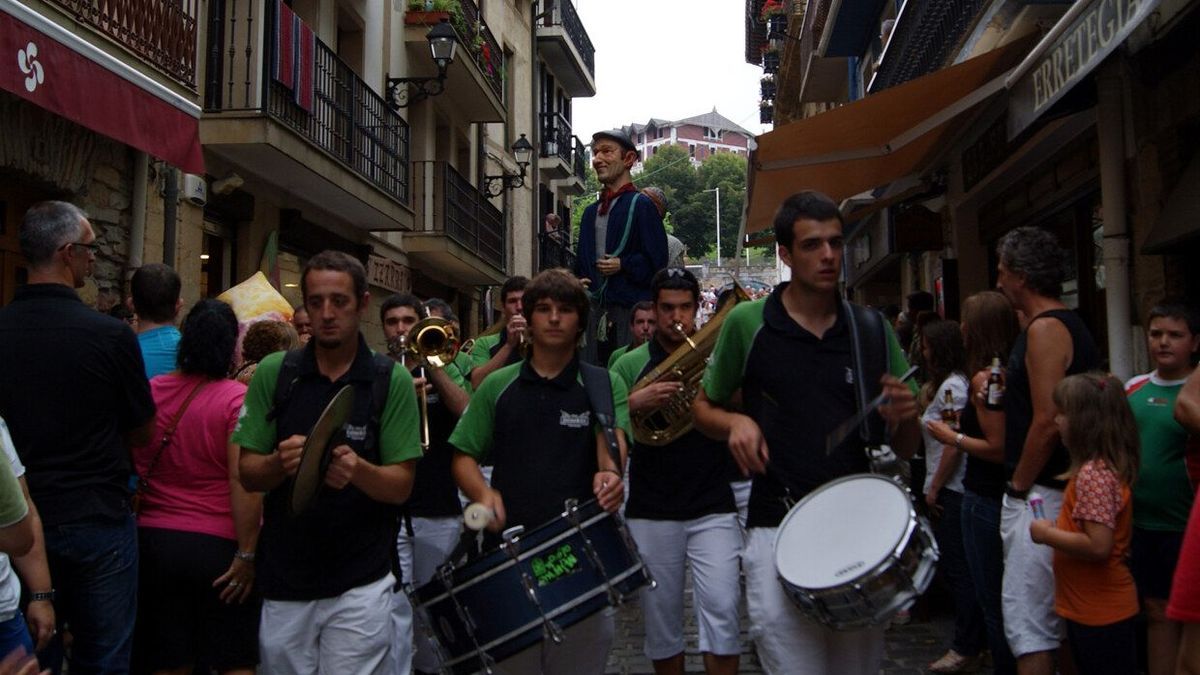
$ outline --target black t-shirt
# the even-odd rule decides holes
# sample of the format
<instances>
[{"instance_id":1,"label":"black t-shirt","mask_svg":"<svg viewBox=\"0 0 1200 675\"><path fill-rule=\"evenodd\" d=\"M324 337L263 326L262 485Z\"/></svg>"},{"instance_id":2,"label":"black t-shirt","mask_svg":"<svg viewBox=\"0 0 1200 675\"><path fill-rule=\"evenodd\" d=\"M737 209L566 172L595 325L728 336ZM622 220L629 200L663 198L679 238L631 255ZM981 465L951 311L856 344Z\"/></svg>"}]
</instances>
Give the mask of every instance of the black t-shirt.
<instances>
[{"instance_id":1,"label":"black t-shirt","mask_svg":"<svg viewBox=\"0 0 1200 675\"><path fill-rule=\"evenodd\" d=\"M989 462L965 452L966 456L966 466L963 481L963 487L980 496L997 499L1002 497L1006 478L1004 464L997 462ZM960 420L961 432L965 436L973 438L983 438L984 434L979 423L978 414L974 406L969 404L963 410Z\"/></svg>"},{"instance_id":2,"label":"black t-shirt","mask_svg":"<svg viewBox=\"0 0 1200 675\"><path fill-rule=\"evenodd\" d=\"M11 303L0 312L0 409L25 468L29 490L45 525L52 526L93 519L119 520L127 515L131 467L125 435L154 418L155 410L137 337L126 323L87 307L72 288L53 283L35 283L19 288Z\"/></svg>"},{"instance_id":3,"label":"black t-shirt","mask_svg":"<svg viewBox=\"0 0 1200 675\"><path fill-rule=\"evenodd\" d=\"M1010 478L1023 452L1026 437L1033 419L1033 413L1029 377L1025 367L1028 333L1027 329L1018 336L1009 358L1005 384L1005 455L1007 474ZM1030 324L1045 317L1057 319L1065 325L1071 336L1073 348L1073 358L1066 371L1066 376L1085 372L1098 368L1100 361L1098 350L1086 326L1076 313L1066 308L1044 312L1033 319ZM1069 453L1061 441L1057 441L1050 457L1036 479L1034 483L1060 490L1065 489L1066 482L1056 477L1068 471L1070 464Z\"/></svg>"},{"instance_id":4,"label":"black t-shirt","mask_svg":"<svg viewBox=\"0 0 1200 675\"><path fill-rule=\"evenodd\" d=\"M458 419L447 407L435 389L427 395L426 401L429 418L430 448L418 462L411 494L404 506L406 513L411 516L436 518L461 515L462 509L457 486L452 476L451 465L453 454L453 447L449 445L448 439ZM410 371L415 378L420 375L418 367ZM457 368L452 363L447 368Z\"/></svg>"},{"instance_id":5,"label":"black t-shirt","mask_svg":"<svg viewBox=\"0 0 1200 675\"><path fill-rule=\"evenodd\" d=\"M85 306L73 289L61 284L29 284L18 289L12 302L0 311L0 414L9 426L17 452L25 466L28 487L45 526L55 526L96 518L116 520L128 515L129 480L132 470L124 435L154 418L155 410L137 338L127 324Z\"/></svg>"},{"instance_id":6,"label":"black t-shirt","mask_svg":"<svg viewBox=\"0 0 1200 675\"><path fill-rule=\"evenodd\" d=\"M713 440L693 429L672 443L659 447L635 443L630 456L630 491L626 509L626 517L665 520L688 520L716 513L732 513L736 508L729 482L732 458L725 442ZM652 339L642 348L635 349L625 356L631 362L645 360L645 364L638 373L635 382L667 358L668 354L657 341Z\"/></svg>"}]
</instances>

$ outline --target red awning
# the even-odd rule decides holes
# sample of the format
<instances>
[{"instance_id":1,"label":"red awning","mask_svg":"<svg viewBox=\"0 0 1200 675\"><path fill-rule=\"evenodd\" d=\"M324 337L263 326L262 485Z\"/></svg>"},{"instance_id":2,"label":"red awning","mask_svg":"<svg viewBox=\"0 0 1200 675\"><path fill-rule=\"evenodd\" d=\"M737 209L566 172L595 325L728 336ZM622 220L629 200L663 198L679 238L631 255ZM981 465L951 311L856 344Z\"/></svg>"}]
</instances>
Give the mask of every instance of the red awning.
<instances>
[{"instance_id":1,"label":"red awning","mask_svg":"<svg viewBox=\"0 0 1200 675\"><path fill-rule=\"evenodd\" d=\"M14 0L0 0L0 53L3 57L0 73L0 88L80 125L164 160L190 173L203 174L204 166L199 136L199 106L87 42L75 34Z\"/></svg>"}]
</instances>

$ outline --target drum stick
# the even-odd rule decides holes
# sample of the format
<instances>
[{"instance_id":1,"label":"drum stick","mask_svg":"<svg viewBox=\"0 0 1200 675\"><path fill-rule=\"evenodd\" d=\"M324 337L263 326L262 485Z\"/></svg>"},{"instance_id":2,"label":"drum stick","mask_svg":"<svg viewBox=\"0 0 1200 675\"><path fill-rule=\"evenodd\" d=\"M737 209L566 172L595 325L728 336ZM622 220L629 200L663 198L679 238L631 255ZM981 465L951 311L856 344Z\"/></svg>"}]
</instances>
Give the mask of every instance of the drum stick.
<instances>
[{"instance_id":1,"label":"drum stick","mask_svg":"<svg viewBox=\"0 0 1200 675\"><path fill-rule=\"evenodd\" d=\"M854 429L864 422L869 415L887 401L886 393L881 393L859 412L839 425L827 436L826 445L826 454L828 455L850 435ZM902 383L908 381L915 373L919 369L918 366L912 366L899 378Z\"/></svg>"},{"instance_id":2,"label":"drum stick","mask_svg":"<svg viewBox=\"0 0 1200 675\"><path fill-rule=\"evenodd\" d=\"M488 507L483 504L477 502L473 502L464 510L464 524L467 529L474 531L480 531L489 525L495 518L495 513Z\"/></svg>"}]
</instances>

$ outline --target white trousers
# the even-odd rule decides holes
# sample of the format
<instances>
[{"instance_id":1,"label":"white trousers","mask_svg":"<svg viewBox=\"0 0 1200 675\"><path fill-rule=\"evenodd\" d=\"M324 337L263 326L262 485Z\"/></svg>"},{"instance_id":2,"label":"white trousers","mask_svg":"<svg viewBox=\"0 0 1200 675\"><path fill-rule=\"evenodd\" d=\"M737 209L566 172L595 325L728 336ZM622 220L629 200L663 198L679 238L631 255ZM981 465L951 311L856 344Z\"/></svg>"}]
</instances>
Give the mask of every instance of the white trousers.
<instances>
[{"instance_id":1,"label":"white trousers","mask_svg":"<svg viewBox=\"0 0 1200 675\"><path fill-rule=\"evenodd\" d=\"M453 550L459 540L462 520L456 517L430 518L412 517L411 522L413 535L408 535L407 522L402 522L397 543L398 556L405 584L415 589L431 580L437 569ZM414 669L426 672L437 672L440 665L427 631L418 622L414 622L414 611L406 594L401 592L392 595L392 615L397 642L393 649L394 675L406 675Z\"/></svg>"},{"instance_id":2,"label":"white trousers","mask_svg":"<svg viewBox=\"0 0 1200 675\"><path fill-rule=\"evenodd\" d=\"M805 617L787 596L778 578L774 557L774 541L777 528L754 527L748 531L746 549L743 557L750 628L763 669L769 675L878 675L885 648L883 627L873 627L850 631L835 631Z\"/></svg>"},{"instance_id":3,"label":"white trousers","mask_svg":"<svg viewBox=\"0 0 1200 675\"><path fill-rule=\"evenodd\" d=\"M316 673L335 675L385 675L392 666L390 651L395 638L391 614L391 599L395 579L390 572L379 580L351 589L336 597L312 601L292 601L264 600L259 636L262 673L312 675Z\"/></svg>"},{"instance_id":4,"label":"white trousers","mask_svg":"<svg viewBox=\"0 0 1200 675\"><path fill-rule=\"evenodd\" d=\"M654 660L668 659L684 651L683 624L685 572L690 563L694 585L694 605L699 633L700 652L725 656L740 654L738 604L740 593L739 571L742 536L736 513L720 513L685 521L634 519L627 521L629 530L650 573L657 583L656 589L643 588L640 595L646 632L644 647L647 658Z\"/></svg>"},{"instance_id":5,"label":"white trousers","mask_svg":"<svg viewBox=\"0 0 1200 675\"><path fill-rule=\"evenodd\" d=\"M1065 635L1064 624L1055 611L1055 590L1052 547L1034 543L1029 532L1033 516L1027 501L1005 495L1002 500L1000 529L1004 553L1004 568L1001 599L1005 633L1012 653L1018 657L1032 653L1056 650ZM1064 495L1063 491L1037 486L1033 489L1043 497L1046 518L1056 521L1063 504Z\"/></svg>"}]
</instances>

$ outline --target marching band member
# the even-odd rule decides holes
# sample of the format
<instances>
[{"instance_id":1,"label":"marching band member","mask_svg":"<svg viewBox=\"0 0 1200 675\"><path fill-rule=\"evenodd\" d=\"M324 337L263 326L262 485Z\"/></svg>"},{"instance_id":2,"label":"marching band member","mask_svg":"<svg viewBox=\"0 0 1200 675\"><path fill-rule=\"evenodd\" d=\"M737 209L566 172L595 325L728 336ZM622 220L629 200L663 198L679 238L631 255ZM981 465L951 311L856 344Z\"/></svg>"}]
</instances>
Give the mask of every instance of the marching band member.
<instances>
[{"instance_id":1,"label":"marching band member","mask_svg":"<svg viewBox=\"0 0 1200 675\"><path fill-rule=\"evenodd\" d=\"M472 366L470 374L470 385L475 388L491 373L505 366L519 362L522 357L520 348L526 328L526 319L522 312L522 297L529 282L528 278L521 276L507 278L501 289L504 328L497 334L478 337L471 352Z\"/></svg>"},{"instance_id":2,"label":"marching band member","mask_svg":"<svg viewBox=\"0 0 1200 675\"><path fill-rule=\"evenodd\" d=\"M910 457L920 437L914 392L894 376L908 366L891 328L877 316L842 301L838 293L844 243L842 218L836 204L820 193L802 192L787 199L775 215L774 228L780 258L792 269L792 281L779 286L768 298L736 305L724 322L693 409L696 426L714 438L726 440L743 474L754 474L743 563L751 629L764 670L769 673L878 674L884 647L883 627L837 632L806 618L786 596L774 563L774 536L788 509L786 498L798 499L831 479L869 470L864 438L854 433L829 454L824 447L827 434L841 421L855 415L864 393L857 388L882 389L891 401L872 417L872 442L883 440L882 422L886 422L897 456ZM726 408L740 388L745 414ZM859 355L852 347L851 322L863 337Z\"/></svg>"},{"instance_id":3,"label":"marching band member","mask_svg":"<svg viewBox=\"0 0 1200 675\"><path fill-rule=\"evenodd\" d=\"M469 399L462 387L463 378L453 361L444 368L425 367L407 351L401 355L393 354L412 375L417 395L426 397L430 446L418 464L410 498L402 508L397 550L403 583L418 587L428 582L456 545L461 531L461 505L450 467L453 451L447 440ZM399 642L394 651L398 675L409 673L411 668L419 672L437 672L439 664L432 647L423 631L413 631L412 608L405 593L395 593L392 599L393 615ZM402 335L407 335L420 320L424 310L422 303L413 295L405 293L390 296L381 304L380 313L384 336L390 349Z\"/></svg>"},{"instance_id":4,"label":"marching band member","mask_svg":"<svg viewBox=\"0 0 1200 675\"><path fill-rule=\"evenodd\" d=\"M655 313L653 301L640 301L633 306L630 319L631 342L614 350L608 360L608 368L612 368L620 357L646 343L653 336L656 325Z\"/></svg>"},{"instance_id":5,"label":"marching band member","mask_svg":"<svg viewBox=\"0 0 1200 675\"><path fill-rule=\"evenodd\" d=\"M488 527L493 543L496 532L518 525L531 529L560 516L566 499L585 501L595 497L602 508L613 513L621 506L624 490L618 467L624 463L624 434L629 434L627 391L622 381L604 371L610 380L621 449L621 463L612 460L581 380L578 345L587 324L589 302L581 282L562 269L541 272L524 291L523 314L529 328L533 348L529 358L499 369L482 381L449 440L456 450L452 466L455 479L468 498L489 508L495 517ZM501 663L505 673L603 673L614 632L613 616L601 611L565 630L561 645L546 640ZM485 459L494 462L493 481L489 487L479 467Z\"/></svg>"},{"instance_id":6,"label":"marching band member","mask_svg":"<svg viewBox=\"0 0 1200 675\"><path fill-rule=\"evenodd\" d=\"M423 302L427 315L448 320L453 324L455 330L460 337L464 335L461 323L449 303L440 298L432 297ZM469 395L472 391L470 382L471 358L466 349L460 348L454 359L454 363L462 380L460 387ZM467 343L463 342L464 347Z\"/></svg>"},{"instance_id":7,"label":"marching band member","mask_svg":"<svg viewBox=\"0 0 1200 675\"><path fill-rule=\"evenodd\" d=\"M625 512L629 529L650 572L659 586L641 594L645 631L645 655L652 660L657 675L683 674L684 670L683 614L685 566L692 565L700 651L704 654L705 671L711 675L737 673L740 649L738 607L740 593L739 566L742 538L732 491L728 480L730 459L724 443L707 438L694 429L661 448L636 443L630 458L630 493ZM612 370L630 387L676 350L687 348L684 337L694 334L700 291L696 278L682 267L660 270L652 280L652 297L657 329L650 340L618 360ZM629 394L630 413L658 408L679 394L684 385L675 381L657 381Z\"/></svg>"},{"instance_id":8,"label":"marching band member","mask_svg":"<svg viewBox=\"0 0 1200 675\"><path fill-rule=\"evenodd\" d=\"M395 507L408 499L420 450L414 389L410 374L383 355L373 355L358 329L369 300L365 268L358 260L338 251L326 251L308 260L301 277L301 291L312 320L313 337L302 351L282 352L264 357L253 377L231 443L240 446L240 478L247 491L265 492L263 521L257 554L257 575L264 600L260 628L260 651L263 673L388 673L392 667L390 655L394 640L390 601L395 583L391 570ZM343 431L344 442L329 451L331 460L311 509L292 516L289 503L307 436L331 399L346 385L354 386L355 404Z\"/></svg>"}]
</instances>

